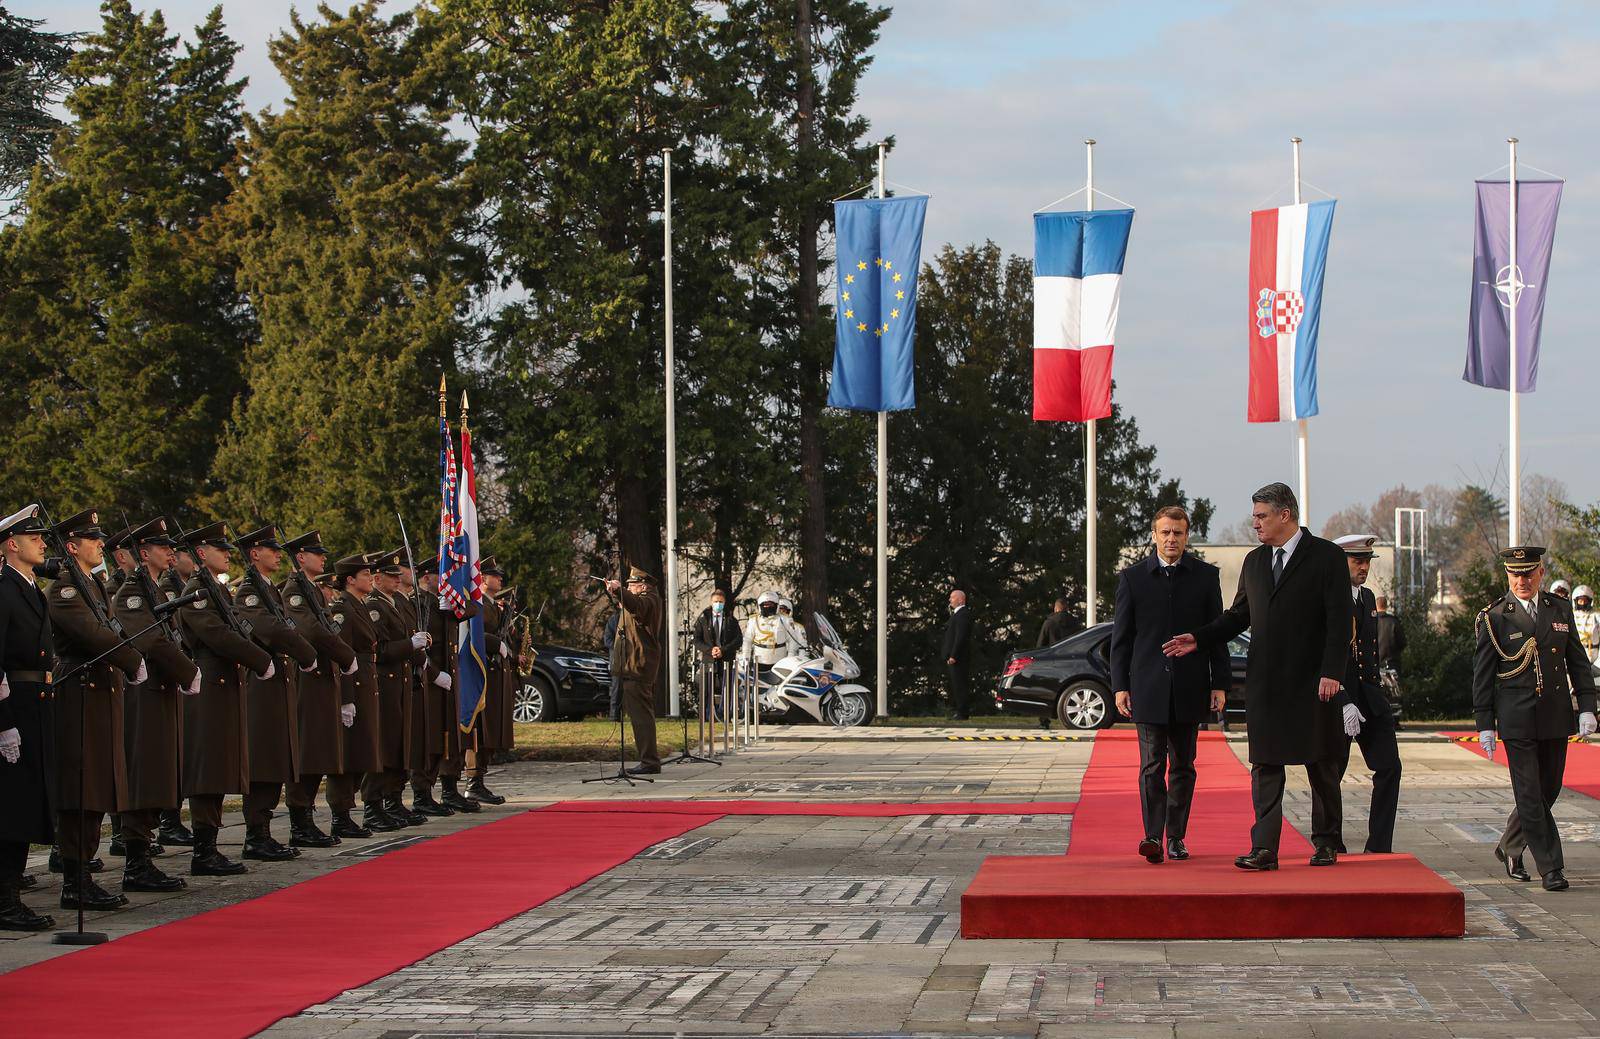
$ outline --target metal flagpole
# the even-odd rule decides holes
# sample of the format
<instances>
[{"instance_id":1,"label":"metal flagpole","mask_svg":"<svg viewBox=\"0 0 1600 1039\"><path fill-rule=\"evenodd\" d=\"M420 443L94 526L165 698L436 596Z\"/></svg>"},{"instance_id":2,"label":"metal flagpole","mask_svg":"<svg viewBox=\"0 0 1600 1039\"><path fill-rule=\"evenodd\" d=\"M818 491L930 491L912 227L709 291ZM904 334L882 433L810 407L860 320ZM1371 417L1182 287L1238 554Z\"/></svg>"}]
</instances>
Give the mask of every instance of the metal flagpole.
<instances>
[{"instance_id":1,"label":"metal flagpole","mask_svg":"<svg viewBox=\"0 0 1600 1039\"><path fill-rule=\"evenodd\" d=\"M1097 624L1097 525L1098 493L1096 441L1098 420L1090 417L1085 428L1086 558L1086 625ZM1093 149L1096 141L1091 138L1084 141L1086 148L1086 190L1087 210L1094 211L1094 170Z\"/></svg>"},{"instance_id":2,"label":"metal flagpole","mask_svg":"<svg viewBox=\"0 0 1600 1039\"><path fill-rule=\"evenodd\" d=\"M1299 501L1301 524L1309 528L1311 524L1309 504L1309 457L1308 440L1309 436L1308 419L1301 416L1297 423L1296 438L1296 447L1299 475ZM1291 138L1293 150L1293 179L1294 205L1302 204L1301 169L1300 151L1302 139L1298 137Z\"/></svg>"},{"instance_id":3,"label":"metal flagpole","mask_svg":"<svg viewBox=\"0 0 1600 1039\"><path fill-rule=\"evenodd\" d=\"M673 331L672 206L671 149L663 149L664 215L664 274L666 457L666 530L665 599L666 651L670 715L678 715L681 709L678 646L678 592L676 546L677 520L676 448L675 437L675 365Z\"/></svg>"},{"instance_id":4,"label":"metal flagpole","mask_svg":"<svg viewBox=\"0 0 1600 1039\"><path fill-rule=\"evenodd\" d=\"M877 476L876 550L877 692L877 715L885 718L889 715L887 682L888 660L887 627L888 590L887 534L888 498L887 466L888 462L887 411L878 411L878 420L876 462ZM886 195L885 168L885 144L881 141L878 146L877 196L881 199Z\"/></svg>"},{"instance_id":5,"label":"metal flagpole","mask_svg":"<svg viewBox=\"0 0 1600 1039\"><path fill-rule=\"evenodd\" d=\"M1509 315L1509 463L1508 467L1509 531L1509 545L1520 545L1520 463L1519 378L1517 308L1522 282L1518 265L1517 137L1507 138L1509 150L1508 186L1509 190L1509 267L1506 278Z\"/></svg>"}]
</instances>

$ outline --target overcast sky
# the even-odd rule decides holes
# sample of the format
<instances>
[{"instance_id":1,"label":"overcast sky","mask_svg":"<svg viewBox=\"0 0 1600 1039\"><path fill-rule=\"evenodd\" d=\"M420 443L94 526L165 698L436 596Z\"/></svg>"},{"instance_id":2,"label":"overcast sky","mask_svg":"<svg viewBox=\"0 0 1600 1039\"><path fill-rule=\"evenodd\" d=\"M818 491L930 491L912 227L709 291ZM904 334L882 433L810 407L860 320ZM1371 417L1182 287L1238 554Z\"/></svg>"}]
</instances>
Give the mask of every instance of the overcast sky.
<instances>
[{"instance_id":1,"label":"overcast sky","mask_svg":"<svg viewBox=\"0 0 1600 1039\"><path fill-rule=\"evenodd\" d=\"M1596 320L1587 310L1600 254L1600 139L1593 130L1600 101L1600 5L1529 0L1517 5L1468 1L1305 4L1276 2L1082 3L1048 0L905 0L895 5L863 88L862 107L877 133L896 136L889 179L930 193L924 259L941 244L995 241L1009 251L1031 256L1031 213L1083 185L1083 137L1096 137L1096 185L1137 208L1125 272L1116 358L1117 400L1158 447L1160 468L1217 502L1223 523L1248 513L1248 492L1272 479L1296 483L1292 424L1245 423L1248 212L1291 201L1290 136L1302 136L1307 199L1337 196L1320 343L1320 415L1311 420L1312 521L1392 485L1467 482L1502 471L1507 441L1506 396L1461 382L1471 273L1473 180L1506 163L1506 136L1520 137L1522 160L1567 178L1548 289L1538 392L1523 402L1523 467L1562 479L1580 502L1600 500L1600 428L1595 421ZM266 57L266 38L287 20L289 3L255 0L223 5L256 109L277 102L283 90ZM66 31L97 25L97 3L54 0L8 5ZM211 3L157 2L174 27L197 23Z\"/></svg>"}]
</instances>

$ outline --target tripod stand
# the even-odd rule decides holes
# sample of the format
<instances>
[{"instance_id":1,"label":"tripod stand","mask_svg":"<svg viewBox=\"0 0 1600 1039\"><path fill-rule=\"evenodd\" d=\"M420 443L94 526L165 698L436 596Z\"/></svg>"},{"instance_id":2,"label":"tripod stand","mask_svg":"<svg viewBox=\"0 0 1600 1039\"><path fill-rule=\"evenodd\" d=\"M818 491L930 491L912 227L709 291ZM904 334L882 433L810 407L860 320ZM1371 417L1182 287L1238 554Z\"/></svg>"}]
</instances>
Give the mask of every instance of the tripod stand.
<instances>
[{"instance_id":1,"label":"tripod stand","mask_svg":"<svg viewBox=\"0 0 1600 1039\"><path fill-rule=\"evenodd\" d=\"M720 677L724 688L731 679L731 669L726 661L708 661L701 669L700 691L697 714L698 724L697 750L705 748L707 716L707 705L714 702L716 679ZM681 754L662 764L707 763L720 767L723 763L713 758L702 756L689 752L687 714L680 706L683 736L683 748ZM714 722L713 718L712 743L714 748Z\"/></svg>"}]
</instances>

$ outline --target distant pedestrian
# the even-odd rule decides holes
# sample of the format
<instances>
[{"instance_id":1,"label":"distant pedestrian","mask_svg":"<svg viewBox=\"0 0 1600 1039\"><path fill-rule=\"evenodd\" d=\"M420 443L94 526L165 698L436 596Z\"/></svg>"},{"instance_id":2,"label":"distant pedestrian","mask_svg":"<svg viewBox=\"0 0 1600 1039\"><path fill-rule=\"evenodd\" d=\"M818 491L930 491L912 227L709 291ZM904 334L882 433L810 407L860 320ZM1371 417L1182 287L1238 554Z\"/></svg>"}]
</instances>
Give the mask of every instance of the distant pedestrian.
<instances>
[{"instance_id":1,"label":"distant pedestrian","mask_svg":"<svg viewBox=\"0 0 1600 1039\"><path fill-rule=\"evenodd\" d=\"M1057 598L1054 603L1054 610L1044 621L1039 632L1037 648L1044 648L1055 645L1072 633L1072 622L1067 612L1069 606L1064 598Z\"/></svg>"},{"instance_id":2,"label":"distant pedestrian","mask_svg":"<svg viewBox=\"0 0 1600 1039\"><path fill-rule=\"evenodd\" d=\"M1398 617L1389 612L1389 601L1387 596L1376 596L1376 608L1377 638L1379 666L1392 669L1398 682L1401 671L1402 658L1406 643L1404 631Z\"/></svg>"},{"instance_id":3,"label":"distant pedestrian","mask_svg":"<svg viewBox=\"0 0 1600 1039\"><path fill-rule=\"evenodd\" d=\"M967 606L966 593L961 589L951 591L949 598L950 618L946 626L942 646L948 677L953 721L968 719L968 692L970 665L970 646L973 620L971 609Z\"/></svg>"},{"instance_id":4,"label":"distant pedestrian","mask_svg":"<svg viewBox=\"0 0 1600 1039\"><path fill-rule=\"evenodd\" d=\"M733 662L744 639L738 625L728 613L727 604L731 597L725 589L718 588L713 591L710 603L698 618L694 628L694 642L699 653L702 673L705 677L702 688L706 702L705 718L715 720L716 708Z\"/></svg>"}]
</instances>

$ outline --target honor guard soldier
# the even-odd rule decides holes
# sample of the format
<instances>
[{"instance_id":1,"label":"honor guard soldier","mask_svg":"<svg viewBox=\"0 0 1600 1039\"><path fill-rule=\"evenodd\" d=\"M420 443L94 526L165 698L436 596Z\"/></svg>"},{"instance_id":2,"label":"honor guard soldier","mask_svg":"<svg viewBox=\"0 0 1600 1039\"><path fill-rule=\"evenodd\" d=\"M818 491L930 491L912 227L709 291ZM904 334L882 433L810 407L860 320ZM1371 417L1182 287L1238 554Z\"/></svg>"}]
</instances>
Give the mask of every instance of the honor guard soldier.
<instances>
[{"instance_id":1,"label":"honor guard soldier","mask_svg":"<svg viewBox=\"0 0 1600 1039\"><path fill-rule=\"evenodd\" d=\"M158 582L158 590L164 600L171 601L179 598L197 568L193 558L175 539L183 532L174 526L169 526L170 535L174 538L174 561L172 567L165 572ZM181 801L177 808L161 810L157 842L167 847L192 847L194 841L193 832L182 822ZM178 640L186 655L193 659L193 652L184 638L180 618L174 617L172 623L178 634ZM185 794L181 786L182 765L180 760L180 794Z\"/></svg>"},{"instance_id":2,"label":"honor guard soldier","mask_svg":"<svg viewBox=\"0 0 1600 1039\"><path fill-rule=\"evenodd\" d=\"M53 917L33 911L22 902L23 872L30 844L51 844L55 839L55 730L52 679L54 650L49 612L44 593L39 589L34 569L46 562L45 535L48 529L36 504L0 520L0 652L0 931L43 931L56 926Z\"/></svg>"},{"instance_id":3,"label":"honor guard soldier","mask_svg":"<svg viewBox=\"0 0 1600 1039\"><path fill-rule=\"evenodd\" d=\"M378 635L377 664L379 698L379 754L381 771L369 772L360 788L364 807L373 809L402 825L422 825L428 817L405 808L402 797L407 781L408 741L411 718L411 666L423 660L428 638L425 632L415 631L415 611L406 616L409 604L398 598L403 550L395 550L375 556L374 592L366 603Z\"/></svg>"},{"instance_id":4,"label":"honor guard soldier","mask_svg":"<svg viewBox=\"0 0 1600 1039\"><path fill-rule=\"evenodd\" d=\"M162 892L184 888L186 881L163 873L151 860L152 848L162 811L176 811L180 803L181 767L182 699L200 692L200 672L180 646L176 619L155 614L155 605L168 601L158 585L172 568L176 545L163 518L133 528L126 540L141 564L113 596L112 607L124 630L134 638L133 646L145 659L148 672L145 682L128 685L124 694L124 730L129 782L128 808L120 815L125 858L122 890Z\"/></svg>"},{"instance_id":5,"label":"honor guard soldier","mask_svg":"<svg viewBox=\"0 0 1600 1039\"><path fill-rule=\"evenodd\" d=\"M53 532L66 554L60 575L47 592L57 658L56 720L59 839L64 879L60 902L62 908L107 909L126 905L126 896L109 894L88 877L87 865L99 849L101 827L106 815L128 808L128 782L123 725L124 678L142 684L148 672L137 650L123 641L122 629L114 619L104 583L94 571L102 563L104 535L93 510L86 510L57 524Z\"/></svg>"},{"instance_id":6,"label":"honor guard soldier","mask_svg":"<svg viewBox=\"0 0 1600 1039\"><path fill-rule=\"evenodd\" d=\"M233 599L223 581L228 572L232 546L227 539L225 523L217 522L187 533L181 540L199 564L194 577L183 587L184 595L201 591L201 598L178 611L184 637L201 672L201 691L184 700L183 750L184 754L183 788L188 797L195 831L190 873L194 876L226 876L247 872L245 865L230 860L217 849L225 795L249 793L247 674L270 678L277 672L272 655L250 638L241 619L233 614Z\"/></svg>"},{"instance_id":7,"label":"honor guard soldier","mask_svg":"<svg viewBox=\"0 0 1600 1039\"><path fill-rule=\"evenodd\" d=\"M276 525L269 524L236 539L247 565L235 603L236 612L251 625L254 640L274 655L274 673L269 677L247 677L249 789L244 800L246 835L243 855L247 860L280 861L299 856L298 850L278 842L271 833L271 819L282 797L284 785L299 779L297 673L317 667L317 651L302 635L295 621L285 612L280 592L271 580L281 565L283 546L278 542Z\"/></svg>"},{"instance_id":8,"label":"honor guard soldier","mask_svg":"<svg viewBox=\"0 0 1600 1039\"><path fill-rule=\"evenodd\" d=\"M1335 539L1335 543L1344 549L1350 574L1353 613L1351 627L1351 653L1340 701L1346 736L1358 742L1366 765L1374 776L1365 853L1392 853L1402 769L1396 734L1397 722L1382 687L1379 669L1377 604L1374 594L1365 587L1376 550L1376 535L1356 534ZM1341 780L1348 765L1350 740L1346 741L1337 764Z\"/></svg>"},{"instance_id":9,"label":"honor guard soldier","mask_svg":"<svg viewBox=\"0 0 1600 1039\"><path fill-rule=\"evenodd\" d=\"M1522 859L1524 849L1531 850L1545 890L1567 890L1561 841L1551 809L1561 790L1569 736L1576 730L1583 737L1596 731L1596 688L1589 663L1574 629L1572 603L1555 593L1540 593L1544 575L1542 546L1517 546L1501 552L1510 590L1481 611L1477 618L1473 694L1476 723L1481 744L1492 761L1497 741L1504 746L1515 804L1495 853L1513 879L1529 881ZM1574 725L1572 694L1576 694L1579 713Z\"/></svg>"},{"instance_id":10,"label":"honor guard soldier","mask_svg":"<svg viewBox=\"0 0 1600 1039\"><path fill-rule=\"evenodd\" d=\"M341 839L316 827L313 802L324 777L329 779L327 798L331 812L335 807L337 778L345 772L342 729L354 724L357 709L351 695L351 686L342 679L356 670L355 653L342 638L329 606L332 600L331 573L326 572L327 552L315 529L283 543L295 566L281 588L285 611L295 622L299 631L317 650L317 667L299 675L297 707L299 761L297 778L287 785L286 797L291 818L291 847L328 847L341 843Z\"/></svg>"},{"instance_id":11,"label":"honor guard soldier","mask_svg":"<svg viewBox=\"0 0 1600 1039\"><path fill-rule=\"evenodd\" d=\"M509 603L502 598L506 574L492 554L481 561L480 568L483 578L486 651L488 655L487 685L480 722L481 735L473 769L469 770L468 798L496 806L505 803L505 797L494 792L486 785L488 767L498 753L511 751L515 744L512 712L519 675L511 624L513 617Z\"/></svg>"},{"instance_id":12,"label":"honor guard soldier","mask_svg":"<svg viewBox=\"0 0 1600 1039\"><path fill-rule=\"evenodd\" d=\"M356 708L352 725L343 729L345 772L337 784L329 780L329 803L334 812L334 836L368 838L375 832L389 832L404 825L383 812L380 803L364 807L362 824L356 824L350 815L357 786L365 786L365 775L381 772L379 733L380 715L377 667L378 631L375 618L376 609L367 604L374 591L373 554L355 554L335 562L335 585L341 593L331 606L331 616L356 657L357 670L345 680L349 687L347 696Z\"/></svg>"},{"instance_id":13,"label":"honor guard soldier","mask_svg":"<svg viewBox=\"0 0 1600 1039\"><path fill-rule=\"evenodd\" d=\"M438 591L438 557L417 564L418 590L423 599L431 642L425 671L424 706L421 720L414 728L411 777L414 808L429 815L448 816L458 811L475 812L481 806L460 794L459 781L464 766L455 686L458 674L457 653L460 623L451 610L441 608ZM434 798L433 787L436 780L442 784L442 798Z\"/></svg>"},{"instance_id":14,"label":"honor guard soldier","mask_svg":"<svg viewBox=\"0 0 1600 1039\"><path fill-rule=\"evenodd\" d=\"M105 543L105 550L111 561L105 583L109 594L114 597L121 588L124 582L134 575L138 568L137 556L130 538L136 527L130 525L108 538Z\"/></svg>"}]
</instances>

